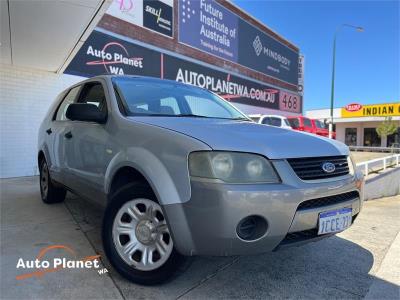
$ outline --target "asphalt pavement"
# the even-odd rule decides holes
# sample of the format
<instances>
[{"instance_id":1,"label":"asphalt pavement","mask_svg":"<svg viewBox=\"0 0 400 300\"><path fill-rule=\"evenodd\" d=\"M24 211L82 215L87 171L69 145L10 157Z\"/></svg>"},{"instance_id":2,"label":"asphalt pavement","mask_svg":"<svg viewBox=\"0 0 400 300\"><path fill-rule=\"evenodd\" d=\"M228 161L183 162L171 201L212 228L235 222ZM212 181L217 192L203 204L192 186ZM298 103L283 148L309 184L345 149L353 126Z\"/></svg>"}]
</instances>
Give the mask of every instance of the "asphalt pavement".
<instances>
[{"instance_id":1,"label":"asphalt pavement","mask_svg":"<svg viewBox=\"0 0 400 300\"><path fill-rule=\"evenodd\" d=\"M44 205L40 199L37 176L21 178L0 180L1 197L0 201L1 215L1 254L0 259L1 299L160 299L237 299L302 298L324 299L333 298L358 299L399 299L400 273L399 253L400 249L400 196L390 197L367 201L360 215L350 229L333 237L300 247L254 256L232 257L198 257L189 259L182 269L179 276L165 284L152 287L141 286L129 282L119 276L109 264L102 250L100 231L102 211L81 199L69 193L65 202L53 205ZM76 256L81 258L99 254L104 268L108 270L99 275L98 270L64 269L19 280L15 279L26 271L16 268L19 258L26 260L34 259L42 249L52 245L65 245L74 250ZM61 249L56 249L51 255L64 255Z\"/></svg>"}]
</instances>

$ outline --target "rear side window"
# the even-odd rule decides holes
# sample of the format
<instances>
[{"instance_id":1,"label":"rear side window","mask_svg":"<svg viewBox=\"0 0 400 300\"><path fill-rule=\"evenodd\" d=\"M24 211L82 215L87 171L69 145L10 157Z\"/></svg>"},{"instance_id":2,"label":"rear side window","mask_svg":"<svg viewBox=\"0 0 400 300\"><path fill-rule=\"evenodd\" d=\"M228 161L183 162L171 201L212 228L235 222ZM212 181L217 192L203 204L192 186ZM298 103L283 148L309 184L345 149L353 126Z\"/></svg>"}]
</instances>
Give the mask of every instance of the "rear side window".
<instances>
[{"instance_id":1,"label":"rear side window","mask_svg":"<svg viewBox=\"0 0 400 300\"><path fill-rule=\"evenodd\" d=\"M304 125L306 127L312 127L312 124L310 119L306 118L303 119Z\"/></svg>"},{"instance_id":2,"label":"rear side window","mask_svg":"<svg viewBox=\"0 0 400 300\"><path fill-rule=\"evenodd\" d=\"M298 119L296 118L292 118L287 120L289 121L291 127L293 128L297 128L300 127L300 123Z\"/></svg>"},{"instance_id":3,"label":"rear side window","mask_svg":"<svg viewBox=\"0 0 400 300\"><path fill-rule=\"evenodd\" d=\"M69 105L75 102L75 100L79 92L80 88L80 86L78 86L73 88L67 93L67 94L59 107L57 111L56 117L55 120L59 121L63 121L68 120L65 115Z\"/></svg>"},{"instance_id":4,"label":"rear side window","mask_svg":"<svg viewBox=\"0 0 400 300\"><path fill-rule=\"evenodd\" d=\"M262 121L262 124L269 125L271 125L271 121L269 117L265 117Z\"/></svg>"}]
</instances>

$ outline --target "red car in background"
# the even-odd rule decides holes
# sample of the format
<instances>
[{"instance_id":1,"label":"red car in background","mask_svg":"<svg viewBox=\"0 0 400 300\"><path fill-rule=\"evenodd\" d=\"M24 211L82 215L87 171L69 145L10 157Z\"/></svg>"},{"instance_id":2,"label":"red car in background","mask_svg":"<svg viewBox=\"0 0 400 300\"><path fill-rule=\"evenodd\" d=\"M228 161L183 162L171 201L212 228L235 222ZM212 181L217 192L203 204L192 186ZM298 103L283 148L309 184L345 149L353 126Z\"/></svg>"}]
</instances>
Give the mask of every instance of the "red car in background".
<instances>
[{"instance_id":1,"label":"red car in background","mask_svg":"<svg viewBox=\"0 0 400 300\"><path fill-rule=\"evenodd\" d=\"M287 118L291 126L294 130L302 131L316 134L316 129L314 124L313 126L312 120L309 118L301 116L289 116Z\"/></svg>"},{"instance_id":2,"label":"red car in background","mask_svg":"<svg viewBox=\"0 0 400 300\"><path fill-rule=\"evenodd\" d=\"M329 137L329 132L324 123L318 120L312 119L302 116L289 116L287 118L292 128L295 130L307 132L323 136L325 137ZM336 136L336 134L334 131L333 133L333 137L335 140Z\"/></svg>"},{"instance_id":3,"label":"red car in background","mask_svg":"<svg viewBox=\"0 0 400 300\"><path fill-rule=\"evenodd\" d=\"M316 134L319 135L326 137L329 137L329 131L324 122L321 121L316 119L311 119L312 123L316 130ZM334 132L332 132L332 138L335 139L336 139L336 133Z\"/></svg>"}]
</instances>

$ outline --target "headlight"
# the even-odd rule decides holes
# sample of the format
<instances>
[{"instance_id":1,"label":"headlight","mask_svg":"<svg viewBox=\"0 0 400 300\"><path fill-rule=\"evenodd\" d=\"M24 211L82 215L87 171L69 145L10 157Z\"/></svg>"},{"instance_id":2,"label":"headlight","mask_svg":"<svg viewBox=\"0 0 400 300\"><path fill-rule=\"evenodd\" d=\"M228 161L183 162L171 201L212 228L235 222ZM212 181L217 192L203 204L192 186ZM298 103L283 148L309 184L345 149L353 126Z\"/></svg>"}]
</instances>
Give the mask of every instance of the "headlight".
<instances>
[{"instance_id":1,"label":"headlight","mask_svg":"<svg viewBox=\"0 0 400 300\"><path fill-rule=\"evenodd\" d=\"M189 171L191 176L214 179L218 179L228 183L276 183L280 181L276 171L268 160L262 156L254 154L235 152L213 151L201 151L197 152L194 152L189 155Z\"/></svg>"},{"instance_id":2,"label":"headlight","mask_svg":"<svg viewBox=\"0 0 400 300\"><path fill-rule=\"evenodd\" d=\"M353 159L350 154L348 157L347 155L347 159L349 170L349 174L352 176L354 176L355 172L355 164L353 163Z\"/></svg>"}]
</instances>

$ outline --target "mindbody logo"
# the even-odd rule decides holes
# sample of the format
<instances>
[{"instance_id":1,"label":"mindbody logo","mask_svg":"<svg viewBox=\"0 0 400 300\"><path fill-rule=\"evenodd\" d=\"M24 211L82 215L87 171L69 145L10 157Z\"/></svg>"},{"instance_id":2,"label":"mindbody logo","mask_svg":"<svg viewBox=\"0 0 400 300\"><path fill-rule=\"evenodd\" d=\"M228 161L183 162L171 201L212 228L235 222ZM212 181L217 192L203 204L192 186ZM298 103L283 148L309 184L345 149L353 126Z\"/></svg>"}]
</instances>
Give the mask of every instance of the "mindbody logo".
<instances>
[{"instance_id":1,"label":"mindbody logo","mask_svg":"<svg viewBox=\"0 0 400 300\"><path fill-rule=\"evenodd\" d=\"M127 50L122 44L115 42L110 42L105 45L101 50L89 45L87 49L86 54L93 57L100 58L100 60L90 61L85 64L90 65L103 65L107 73L111 74L120 75L125 75L124 66L143 69L143 58L139 57L129 57L129 54Z\"/></svg>"},{"instance_id":2,"label":"mindbody logo","mask_svg":"<svg viewBox=\"0 0 400 300\"><path fill-rule=\"evenodd\" d=\"M261 53L263 49L263 47L260 39L257 35L253 42L253 47L257 56L259 56Z\"/></svg>"},{"instance_id":3,"label":"mindbody logo","mask_svg":"<svg viewBox=\"0 0 400 300\"><path fill-rule=\"evenodd\" d=\"M58 271L62 269L96 269L100 275L109 272L104 268L100 268L100 260L99 262L100 255L88 256L78 259L74 250L67 246L63 245L54 245L42 249L34 260L24 260L23 258L19 258L15 268L19 269L30 270L30 272L16 276L16 280L26 279L32 277L40 277L47 273L50 273ZM49 256L57 250L63 250L64 254L69 256L74 258L60 257L45 258L45 256Z\"/></svg>"}]
</instances>

